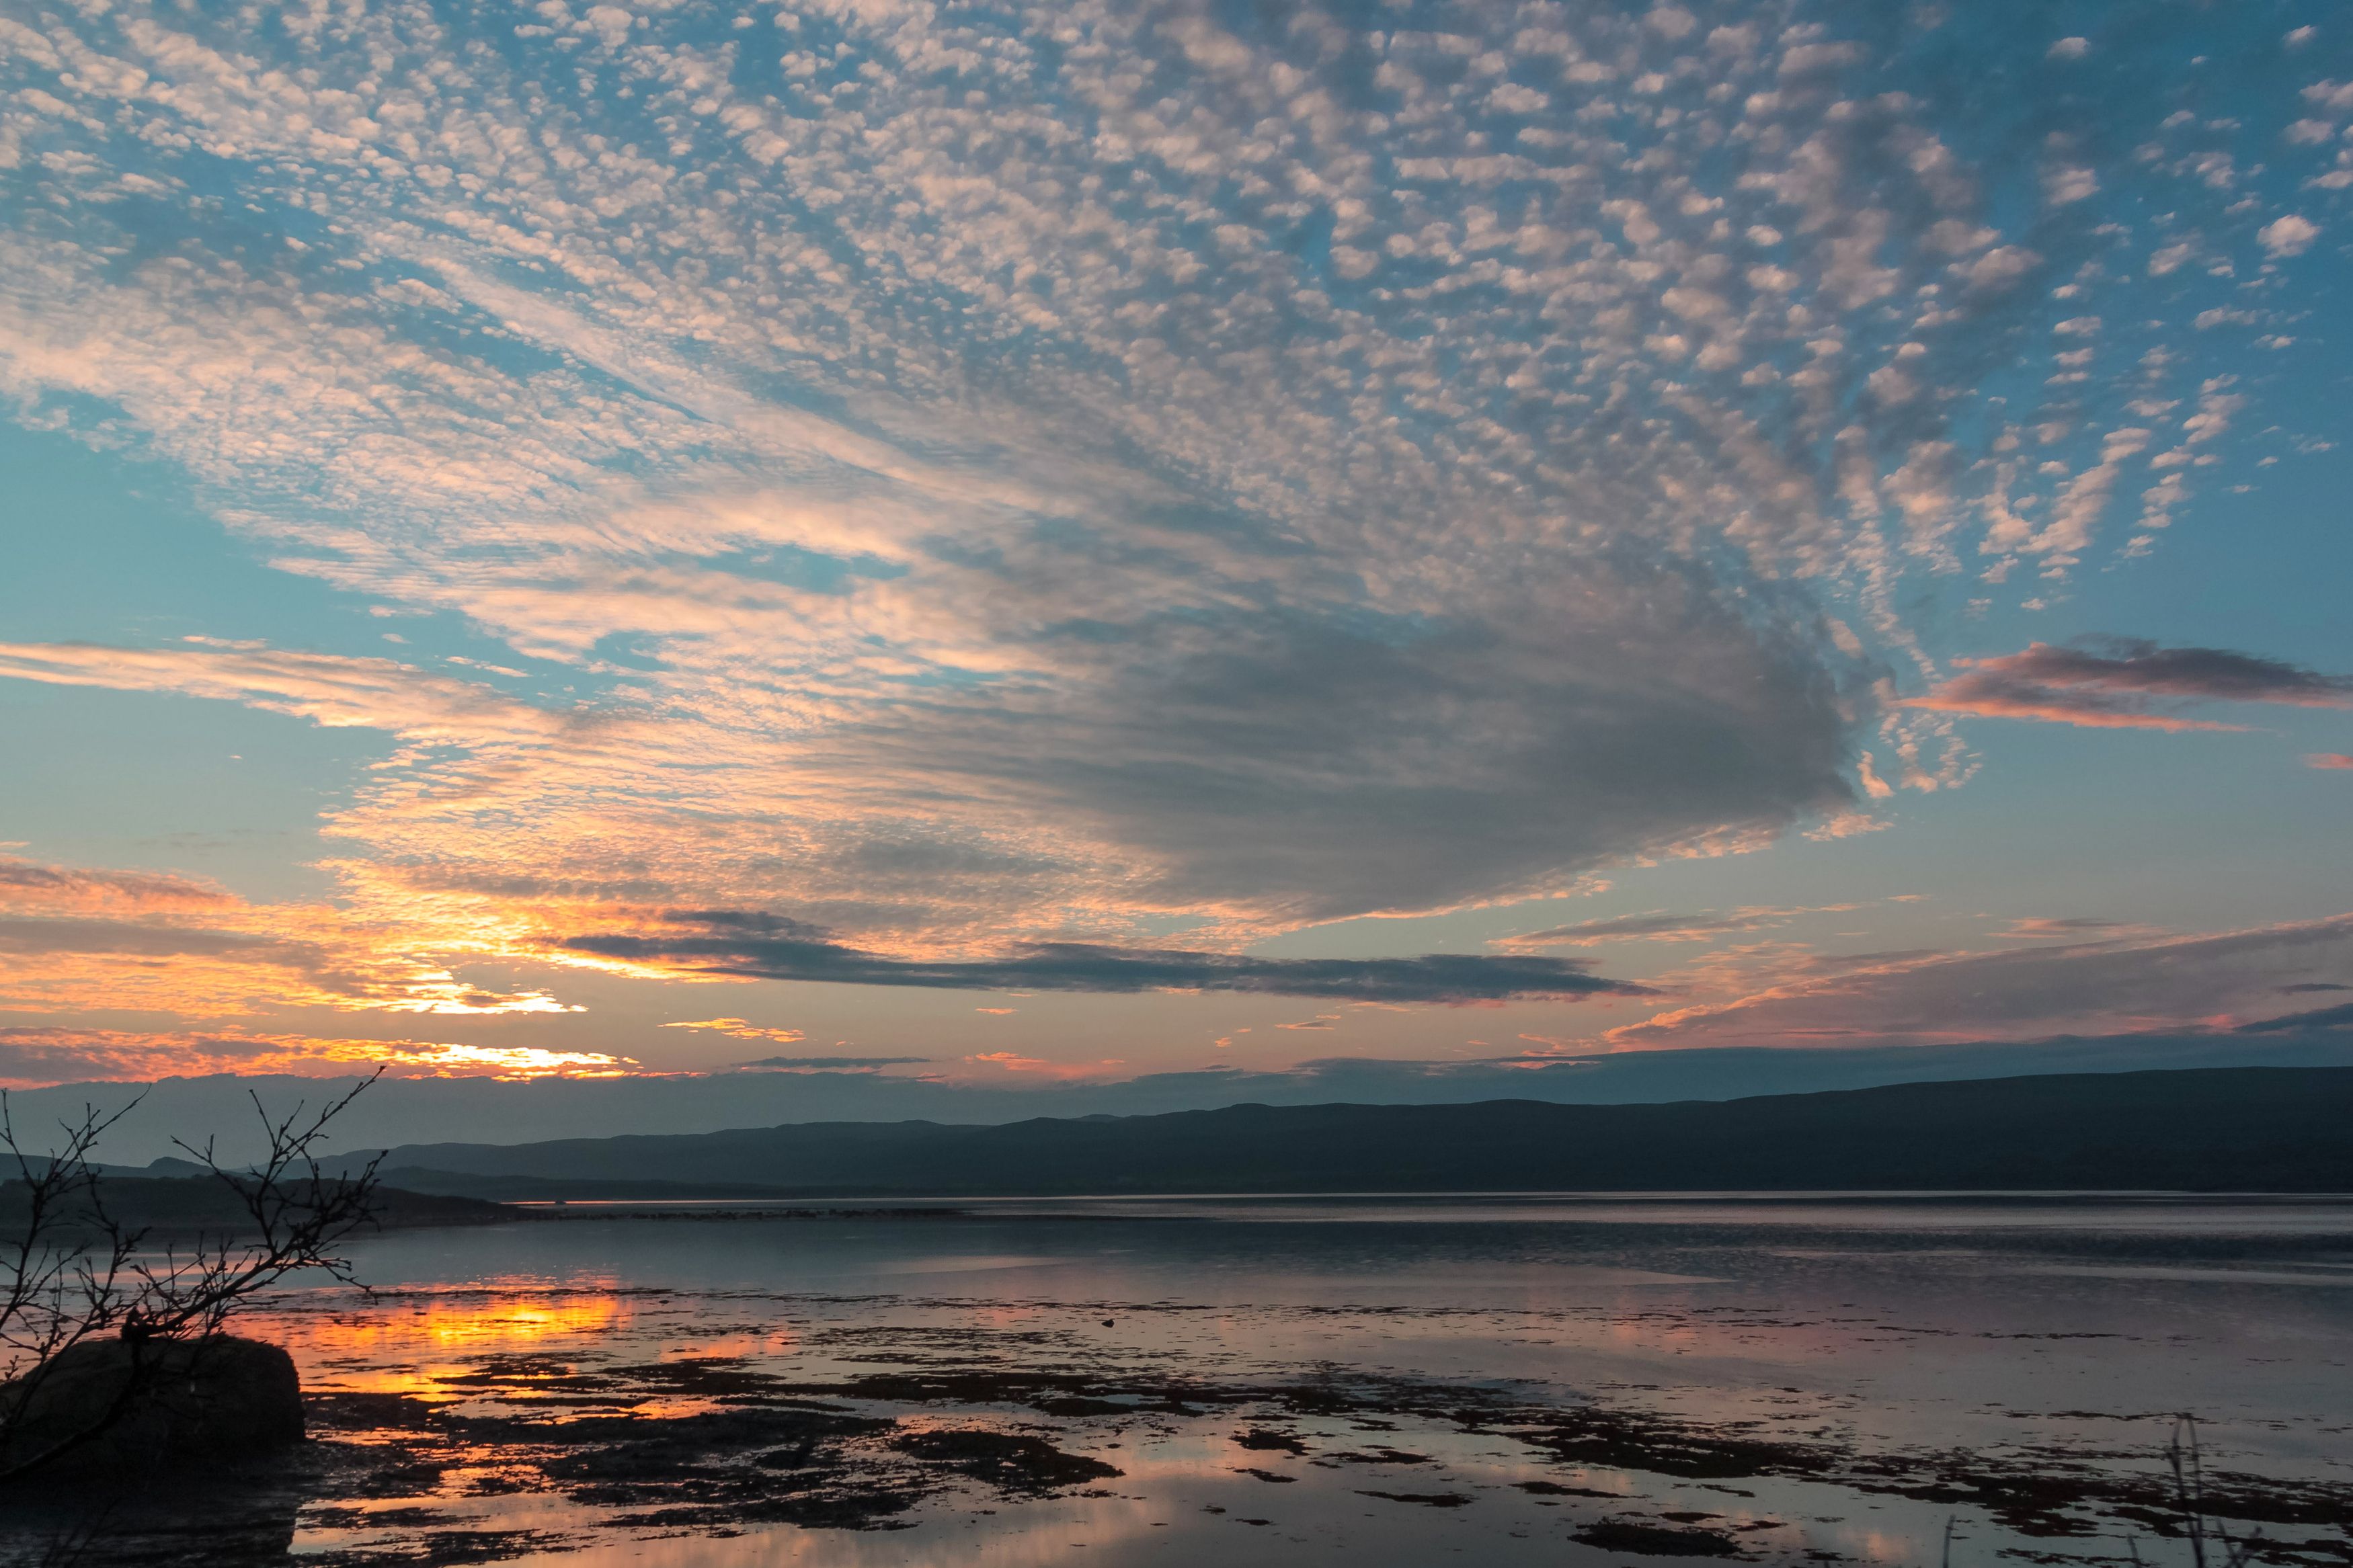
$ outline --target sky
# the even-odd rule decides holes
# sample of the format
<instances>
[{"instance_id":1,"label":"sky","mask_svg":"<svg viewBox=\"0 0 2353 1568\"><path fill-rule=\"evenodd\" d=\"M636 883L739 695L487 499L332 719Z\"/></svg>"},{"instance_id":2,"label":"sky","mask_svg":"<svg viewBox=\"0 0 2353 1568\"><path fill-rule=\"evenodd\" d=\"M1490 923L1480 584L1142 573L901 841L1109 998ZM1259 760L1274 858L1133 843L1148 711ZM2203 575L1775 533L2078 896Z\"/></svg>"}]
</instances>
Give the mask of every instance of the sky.
<instances>
[{"instance_id":1,"label":"sky","mask_svg":"<svg viewBox=\"0 0 2353 1568\"><path fill-rule=\"evenodd\" d=\"M2352 534L2353 12L2338 2L1172 5L187 3L0 1L0 1081L18 1086L221 1073L512 1077L756 1074L767 1106L801 1079L997 1090L1373 1067L1538 1075L1556 1060L1658 1051L1701 1093L1720 1049L1883 1051L2194 1035L2261 1060L2268 1043L2353 1027Z\"/></svg>"}]
</instances>

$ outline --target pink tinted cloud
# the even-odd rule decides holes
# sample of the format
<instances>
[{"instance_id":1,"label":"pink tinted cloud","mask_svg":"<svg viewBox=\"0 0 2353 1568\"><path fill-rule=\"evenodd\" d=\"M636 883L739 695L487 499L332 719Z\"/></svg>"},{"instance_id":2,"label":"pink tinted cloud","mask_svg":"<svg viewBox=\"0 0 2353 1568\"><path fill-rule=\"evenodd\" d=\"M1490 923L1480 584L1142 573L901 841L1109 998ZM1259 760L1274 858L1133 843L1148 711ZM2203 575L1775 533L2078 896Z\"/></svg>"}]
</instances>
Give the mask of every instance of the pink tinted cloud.
<instances>
[{"instance_id":1,"label":"pink tinted cloud","mask_svg":"<svg viewBox=\"0 0 2353 1568\"><path fill-rule=\"evenodd\" d=\"M2023 718L2094 728L2135 728L2171 731L2237 730L2243 726L2189 718L2151 706L2156 700L2225 700L2333 708L2353 707L2353 679L2323 674L2294 664L2223 649L2191 647L2168 648L2138 639L2100 638L2072 647L2036 642L2020 653L1992 658L1956 661L1966 672L1903 705L1913 708L1990 717Z\"/></svg>"},{"instance_id":2,"label":"pink tinted cloud","mask_svg":"<svg viewBox=\"0 0 2353 1568\"><path fill-rule=\"evenodd\" d=\"M1059 1062L1027 1057L1010 1050L966 1055L961 1059L976 1066L994 1068L1004 1071L1052 1079L1071 1079L1099 1076L1106 1069L1125 1065L1122 1059L1108 1058L1096 1062Z\"/></svg>"},{"instance_id":3,"label":"pink tinted cloud","mask_svg":"<svg viewBox=\"0 0 2353 1568\"><path fill-rule=\"evenodd\" d=\"M1606 1043L1619 1049L1722 1045L1801 1045L1845 1042L1936 1043L2221 1024L2261 1016L2281 987L2338 972L2353 956L2353 913L2326 919L2195 935L2151 938L2137 928L2113 928L2099 938L1980 952L1914 950L1843 956L1788 952L1750 977L1746 994L1673 1009L1606 1033Z\"/></svg>"},{"instance_id":4,"label":"pink tinted cloud","mask_svg":"<svg viewBox=\"0 0 2353 1568\"><path fill-rule=\"evenodd\" d=\"M2123 934L2153 934L2150 928L2126 922L2089 917L2022 917L2014 919L2002 930L1994 933L1998 938L2020 940L2083 940L2094 938L2111 938Z\"/></svg>"},{"instance_id":5,"label":"pink tinted cloud","mask_svg":"<svg viewBox=\"0 0 2353 1568\"><path fill-rule=\"evenodd\" d=\"M565 716L522 703L479 684L431 674L393 660L283 651L252 644L195 639L184 646L138 649L73 644L0 644L0 675L47 684L171 692L245 705L307 719L328 728L373 727L413 739L472 744L552 739L565 730Z\"/></svg>"},{"instance_id":6,"label":"pink tinted cloud","mask_svg":"<svg viewBox=\"0 0 2353 1568\"><path fill-rule=\"evenodd\" d=\"M2343 753L2313 753L2306 757L2306 765L2316 770L2330 771L2353 771L2353 755Z\"/></svg>"},{"instance_id":7,"label":"pink tinted cloud","mask_svg":"<svg viewBox=\"0 0 2353 1568\"><path fill-rule=\"evenodd\" d=\"M43 865L19 857L0 856L0 908L50 911L100 909L188 910L230 905L232 896L215 887L176 874Z\"/></svg>"},{"instance_id":8,"label":"pink tinted cloud","mask_svg":"<svg viewBox=\"0 0 2353 1568\"><path fill-rule=\"evenodd\" d=\"M731 1016L695 1021L682 1021L663 1024L659 1026L668 1029L684 1029L719 1033L731 1037L765 1040L783 1044L798 1043L806 1038L805 1033L797 1029L756 1025L742 1018Z\"/></svg>"}]
</instances>

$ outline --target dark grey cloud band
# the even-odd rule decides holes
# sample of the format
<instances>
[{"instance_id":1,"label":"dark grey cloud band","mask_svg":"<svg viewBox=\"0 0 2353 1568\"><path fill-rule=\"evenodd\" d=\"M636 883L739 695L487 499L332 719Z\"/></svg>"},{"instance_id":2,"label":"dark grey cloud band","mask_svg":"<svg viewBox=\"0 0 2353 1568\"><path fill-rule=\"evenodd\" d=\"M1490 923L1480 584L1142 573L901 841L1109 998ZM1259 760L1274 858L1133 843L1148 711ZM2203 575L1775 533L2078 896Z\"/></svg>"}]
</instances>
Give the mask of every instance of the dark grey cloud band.
<instances>
[{"instance_id":1,"label":"dark grey cloud band","mask_svg":"<svg viewBox=\"0 0 2353 1568\"><path fill-rule=\"evenodd\" d=\"M1023 942L1003 956L967 960L904 959L853 949L784 920L715 911L681 919L691 927L671 933L574 936L559 943L565 951L698 971L793 981L954 989L1083 993L1219 992L1394 1003L1458 1003L1607 994L1648 995L1649 987L1592 975L1582 960L1518 955L1440 954L1376 959L1268 958L1181 950L1060 942Z\"/></svg>"}]
</instances>

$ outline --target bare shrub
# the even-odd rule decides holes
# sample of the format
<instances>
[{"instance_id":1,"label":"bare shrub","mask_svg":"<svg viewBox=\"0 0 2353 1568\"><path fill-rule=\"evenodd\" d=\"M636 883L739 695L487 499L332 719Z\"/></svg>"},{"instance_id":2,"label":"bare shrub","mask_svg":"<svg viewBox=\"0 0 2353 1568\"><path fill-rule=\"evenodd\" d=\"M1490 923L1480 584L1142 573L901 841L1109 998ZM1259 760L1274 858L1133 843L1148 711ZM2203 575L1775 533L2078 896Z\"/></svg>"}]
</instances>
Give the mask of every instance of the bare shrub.
<instances>
[{"instance_id":1,"label":"bare shrub","mask_svg":"<svg viewBox=\"0 0 2353 1568\"><path fill-rule=\"evenodd\" d=\"M5 1090L0 1092L0 1169L13 1160L16 1176L0 1188L9 1236L0 1246L0 1481L37 1468L103 1435L145 1395L155 1364L141 1347L216 1336L240 1305L290 1275L314 1269L345 1284L358 1284L338 1247L376 1215L377 1171L373 1160L355 1174L328 1175L318 1157L328 1127L381 1072L311 1114L302 1104L280 1119L253 1100L268 1141L265 1157L242 1170L222 1164L210 1140L201 1148L174 1140L232 1194L230 1222L188 1235L152 1237L152 1227L128 1224L111 1209L93 1154L103 1137L137 1102L107 1115L87 1106L79 1121L59 1123L61 1140L47 1153L31 1152L19 1138ZM129 1343L132 1373L111 1405L75 1430L28 1453L16 1452L23 1415L59 1361L78 1345L110 1335Z\"/></svg>"}]
</instances>

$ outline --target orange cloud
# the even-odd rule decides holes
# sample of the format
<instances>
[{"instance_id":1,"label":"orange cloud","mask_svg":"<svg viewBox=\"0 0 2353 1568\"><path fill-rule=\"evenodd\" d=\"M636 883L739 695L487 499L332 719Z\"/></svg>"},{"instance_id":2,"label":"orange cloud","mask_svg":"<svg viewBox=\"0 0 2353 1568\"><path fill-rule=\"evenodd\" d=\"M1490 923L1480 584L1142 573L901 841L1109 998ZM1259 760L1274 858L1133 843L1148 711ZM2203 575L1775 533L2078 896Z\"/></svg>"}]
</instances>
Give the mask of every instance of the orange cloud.
<instances>
[{"instance_id":1,"label":"orange cloud","mask_svg":"<svg viewBox=\"0 0 2353 1568\"><path fill-rule=\"evenodd\" d=\"M481 1077L510 1079L552 1077L608 1077L624 1075L638 1067L632 1059L605 1053L411 1040L325 1037L296 1033L195 1030L133 1031L63 1026L0 1027L0 1086L28 1088L69 1081L136 1080L222 1073L269 1073L315 1077L337 1076L380 1066L399 1077Z\"/></svg>"},{"instance_id":2,"label":"orange cloud","mask_svg":"<svg viewBox=\"0 0 2353 1568\"><path fill-rule=\"evenodd\" d=\"M1058 1079L1081 1079L1098 1075L1103 1069L1125 1065L1122 1059L1109 1058L1094 1063L1058 1063L1006 1051L968 1055L961 1059L975 1064L986 1064L1007 1071Z\"/></svg>"},{"instance_id":3,"label":"orange cloud","mask_svg":"<svg viewBox=\"0 0 2353 1568\"><path fill-rule=\"evenodd\" d=\"M684 1021L663 1024L660 1027L713 1032L738 1038L765 1040L783 1044L797 1043L807 1037L802 1030L758 1026L738 1017L723 1017L699 1021Z\"/></svg>"},{"instance_id":4,"label":"orange cloud","mask_svg":"<svg viewBox=\"0 0 2353 1568\"><path fill-rule=\"evenodd\" d=\"M318 902L256 904L206 884L172 875L44 866L14 856L0 860L0 952L8 956L0 982L0 1005L53 1010L145 1008L207 1017L301 1006L453 1016L561 1012L567 1006L543 990L488 990L459 979L433 952L493 954L501 950L462 928L428 934L421 923Z\"/></svg>"}]
</instances>

